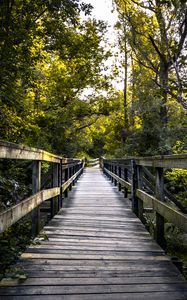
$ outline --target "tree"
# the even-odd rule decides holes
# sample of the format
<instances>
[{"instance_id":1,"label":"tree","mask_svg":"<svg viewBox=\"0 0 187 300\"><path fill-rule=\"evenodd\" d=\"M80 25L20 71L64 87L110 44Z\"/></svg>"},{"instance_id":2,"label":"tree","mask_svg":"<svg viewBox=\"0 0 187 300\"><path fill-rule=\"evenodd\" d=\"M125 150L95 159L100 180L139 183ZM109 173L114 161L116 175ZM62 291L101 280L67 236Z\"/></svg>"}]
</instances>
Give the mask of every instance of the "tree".
<instances>
[{"instance_id":1,"label":"tree","mask_svg":"<svg viewBox=\"0 0 187 300\"><path fill-rule=\"evenodd\" d=\"M185 71L186 58L184 49L186 46L187 22L187 7L185 1L147 1L125 0L117 0L115 1L119 14L119 20L121 24L125 21L128 25L128 43L132 50L133 54L133 62L136 63L136 67L144 78L142 81L139 75L135 79L139 87L139 92L136 93L135 98L138 96L139 106L144 96L144 87L148 86L152 86L151 91L151 96L147 101L154 112L159 108L160 121L158 121L159 127L156 126L160 136L157 147L164 150L160 153L165 153L167 147L163 145L163 140L166 140L170 132L170 112L172 99L174 99L186 110L185 89ZM142 105L142 110L145 109L145 113L143 117L143 124L145 121L146 109L151 110ZM146 84L145 78L153 82L149 84ZM151 118L155 119L155 113L153 113ZM147 88L147 95L150 94ZM149 77L144 75L149 73ZM132 81L133 86L135 81Z\"/></svg>"},{"instance_id":2,"label":"tree","mask_svg":"<svg viewBox=\"0 0 187 300\"><path fill-rule=\"evenodd\" d=\"M104 68L103 62L110 55L109 51L105 51L101 43L104 38L106 27L104 23L89 19L85 22L80 21L80 11L83 10L88 15L92 6L74 0L64 1L29 1L11 1L5 0L0 4L1 12L1 42L0 56L1 60L0 91L1 112L0 117L1 138L11 141L41 147L59 152L63 151L63 144L67 144L69 133L74 132L76 127L81 128L91 123L85 120L91 118L93 123L96 114L101 114L104 110L103 105L98 104L96 109L97 98L91 102L82 101L82 94L86 89L91 88L98 91L110 88L105 75L100 74ZM54 129L58 134L58 142L54 140Z\"/></svg>"}]
</instances>

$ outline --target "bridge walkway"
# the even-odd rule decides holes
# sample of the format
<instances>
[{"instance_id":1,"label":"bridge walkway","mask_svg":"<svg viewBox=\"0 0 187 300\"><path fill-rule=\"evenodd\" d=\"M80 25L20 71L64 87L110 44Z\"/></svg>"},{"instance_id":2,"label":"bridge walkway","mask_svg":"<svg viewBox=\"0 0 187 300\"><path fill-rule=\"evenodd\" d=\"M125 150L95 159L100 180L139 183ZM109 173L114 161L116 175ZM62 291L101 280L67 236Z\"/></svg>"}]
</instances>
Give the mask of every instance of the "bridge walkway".
<instances>
[{"instance_id":1,"label":"bridge walkway","mask_svg":"<svg viewBox=\"0 0 187 300\"><path fill-rule=\"evenodd\" d=\"M18 265L24 269L28 279L22 281L14 280L3 284L7 287L0 287L0 299L47 300L119 300L123 299L130 300L174 300L187 299L187 285L177 269L159 246L155 243L138 218L132 213L128 198L124 199L123 195L102 173L98 167L87 168L73 188L60 211L41 232L44 238L37 245L30 245L26 252L21 256Z\"/></svg>"}]
</instances>

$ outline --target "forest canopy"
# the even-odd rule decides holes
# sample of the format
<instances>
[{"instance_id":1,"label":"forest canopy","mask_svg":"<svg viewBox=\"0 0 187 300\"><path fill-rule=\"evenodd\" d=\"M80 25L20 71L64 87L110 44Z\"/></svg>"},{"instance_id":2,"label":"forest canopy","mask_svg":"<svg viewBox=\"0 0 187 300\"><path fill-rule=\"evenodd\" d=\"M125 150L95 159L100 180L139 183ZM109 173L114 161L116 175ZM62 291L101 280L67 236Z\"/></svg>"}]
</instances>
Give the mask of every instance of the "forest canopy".
<instances>
[{"instance_id":1,"label":"forest canopy","mask_svg":"<svg viewBox=\"0 0 187 300\"><path fill-rule=\"evenodd\" d=\"M186 152L187 127L186 114L187 107L186 92L187 85L186 78L186 62L187 8L186 1L178 0L172 1L154 0L145 1L135 0L114 0L113 4L118 13L118 19L115 30L118 42L111 41L107 33L108 27L105 22L97 20L91 17L92 6L81 1L75 0L2 0L0 4L0 62L1 66L0 79L0 138L11 142L20 143L49 150L68 157L85 155L96 157L101 155L116 156L120 157L126 155L147 155ZM124 91L119 91L112 82L119 80L120 75L124 83ZM113 65L109 62L114 55L116 60ZM117 56L114 49L118 49Z\"/></svg>"}]
</instances>

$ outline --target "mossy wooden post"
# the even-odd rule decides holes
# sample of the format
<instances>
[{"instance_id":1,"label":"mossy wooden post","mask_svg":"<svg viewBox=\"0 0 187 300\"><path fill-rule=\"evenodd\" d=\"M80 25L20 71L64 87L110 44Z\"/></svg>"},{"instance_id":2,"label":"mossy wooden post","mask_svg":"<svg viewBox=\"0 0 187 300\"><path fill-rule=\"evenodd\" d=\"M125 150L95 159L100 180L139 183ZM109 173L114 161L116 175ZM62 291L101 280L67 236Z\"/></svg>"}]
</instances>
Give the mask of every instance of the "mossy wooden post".
<instances>
[{"instance_id":1,"label":"mossy wooden post","mask_svg":"<svg viewBox=\"0 0 187 300\"><path fill-rule=\"evenodd\" d=\"M132 181L131 190L132 206L132 210L137 216L139 215L138 208L138 199L136 195L136 190L138 186L137 171L137 166L135 161L133 160L131 161L132 175Z\"/></svg>"},{"instance_id":2,"label":"mossy wooden post","mask_svg":"<svg viewBox=\"0 0 187 300\"><path fill-rule=\"evenodd\" d=\"M32 170L32 194L35 194L40 191L41 187L41 161L33 161ZM37 235L39 233L40 229L40 207L38 206L32 210L32 215L31 213L32 219L32 235L33 237Z\"/></svg>"},{"instance_id":3,"label":"mossy wooden post","mask_svg":"<svg viewBox=\"0 0 187 300\"><path fill-rule=\"evenodd\" d=\"M164 225L165 221L163 216L161 216L157 211L156 213L156 219L155 234L154 232L155 239L160 246L161 246L164 250L166 246L166 242L164 234ZM164 183L163 168L157 167L156 170L156 184L155 195L157 199L163 202L164 200Z\"/></svg>"},{"instance_id":4,"label":"mossy wooden post","mask_svg":"<svg viewBox=\"0 0 187 300\"><path fill-rule=\"evenodd\" d=\"M53 164L53 169L52 182L52 186L54 187L58 187L59 185L59 165L57 164ZM57 196L51 199L51 217L52 219L54 215L57 214L59 206L59 197Z\"/></svg>"},{"instance_id":5,"label":"mossy wooden post","mask_svg":"<svg viewBox=\"0 0 187 300\"><path fill-rule=\"evenodd\" d=\"M118 175L121 179L121 166L119 166L118 169ZM121 191L121 183L118 183L118 190Z\"/></svg>"},{"instance_id":6,"label":"mossy wooden post","mask_svg":"<svg viewBox=\"0 0 187 300\"><path fill-rule=\"evenodd\" d=\"M143 171L142 166L138 165L137 168L137 181L138 189L141 189L142 191L143 185ZM146 222L145 218L143 214L144 210L143 202L142 200L138 198L138 216L143 224L147 223Z\"/></svg>"}]
</instances>

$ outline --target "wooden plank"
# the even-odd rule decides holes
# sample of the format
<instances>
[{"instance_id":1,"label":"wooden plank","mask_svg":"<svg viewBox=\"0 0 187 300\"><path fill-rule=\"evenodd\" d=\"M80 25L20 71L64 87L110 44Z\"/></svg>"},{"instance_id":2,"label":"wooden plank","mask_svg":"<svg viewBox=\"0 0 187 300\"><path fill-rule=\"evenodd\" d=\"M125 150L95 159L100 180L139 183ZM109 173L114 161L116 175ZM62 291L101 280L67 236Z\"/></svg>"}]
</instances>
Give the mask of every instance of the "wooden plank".
<instances>
[{"instance_id":1,"label":"wooden plank","mask_svg":"<svg viewBox=\"0 0 187 300\"><path fill-rule=\"evenodd\" d=\"M40 270L28 269L25 271L29 278L57 278L55 277L62 278L71 278L75 277L80 278L88 278L93 277L98 278L105 278L116 277L120 278L124 277L128 277L130 283L131 278L134 277L153 277L156 275L157 277L161 276L163 277L167 276L172 277L179 277L179 271L175 268L171 268L173 269L161 269L153 270L148 269L140 270L136 269L136 270L86 270L64 270L66 271L61 270L55 271L57 270Z\"/></svg>"},{"instance_id":2,"label":"wooden plank","mask_svg":"<svg viewBox=\"0 0 187 300\"><path fill-rule=\"evenodd\" d=\"M127 251L130 256L130 252L135 253L136 256L137 254L136 249L138 249L138 251L144 251L146 256L147 255L147 251L151 251L154 255L155 251L160 253L161 251L163 254L163 250L156 244L152 241L151 240L147 241L126 240L124 243L115 243L111 242L111 243L102 242L98 243L82 241L79 240L79 245L76 240L75 242L69 241L69 240L65 242L58 240L57 242L48 240L49 241L41 241L41 244L37 245L31 245L28 249L28 251L31 251L31 249L61 249L65 252L66 249L71 250L75 250L79 251L79 253L83 251L84 250L89 252L89 250L92 251L96 250L101 251L106 251L104 252L111 250L118 252L122 251L126 253ZM133 244L133 249L132 246L132 242Z\"/></svg>"},{"instance_id":3,"label":"wooden plank","mask_svg":"<svg viewBox=\"0 0 187 300\"><path fill-rule=\"evenodd\" d=\"M186 283L181 283L163 284L159 283L155 284L153 283L151 284L141 284L112 285L114 284L106 285L86 285L86 290L84 286L80 286L74 285L70 286L66 285L62 286L39 286L41 287L36 286L32 287L28 286L28 287L21 286L18 288L14 286L10 288L4 289L0 289L1 295L12 295L16 294L21 295L57 295L80 294L101 294L124 293L132 293L153 292L157 291L162 292L173 292L177 291L187 292Z\"/></svg>"},{"instance_id":4,"label":"wooden plank","mask_svg":"<svg viewBox=\"0 0 187 300\"><path fill-rule=\"evenodd\" d=\"M117 246L111 247L113 246L104 245L100 246L96 245L80 246L76 244L78 243L73 244L69 243L71 244L66 244L61 246L53 244L43 245L39 245L41 246L37 248L35 247L29 247L29 249L25 252L28 253L52 253L82 255L116 255L122 255L122 253L127 261L128 257L130 261L134 255L136 261L137 257L142 257L143 260L144 256L146 260L150 258L151 257L159 256L159 255L163 256L164 252L153 245L152 244L148 245L145 243L134 245L134 247L132 250L132 243L124 247Z\"/></svg>"},{"instance_id":5,"label":"wooden plank","mask_svg":"<svg viewBox=\"0 0 187 300\"><path fill-rule=\"evenodd\" d=\"M54 262L49 264L45 263L46 264L29 263L27 264L21 263L21 265L23 264L26 271L30 270L37 271L69 271L73 272L82 271L80 272L88 271L92 272L99 271L115 271L113 272L119 271L128 272L132 271L137 272L135 271L148 272L151 268L151 271L156 273L158 271L167 271L167 269L171 269L169 270L175 269L174 264L173 266L171 262L165 261L153 261L155 262L149 261L139 261L141 262L133 261L128 261L124 263L120 262L112 263L108 263L104 261L103 262L99 261L99 263L83 260L85 261L79 261L75 260L74 264L73 264L69 261L62 260L60 264L60 262L55 264ZM50 260L47 261L50 262Z\"/></svg>"},{"instance_id":6,"label":"wooden plank","mask_svg":"<svg viewBox=\"0 0 187 300\"><path fill-rule=\"evenodd\" d=\"M87 232L83 231L78 232L72 231L66 231L62 229L54 232L51 232L46 230L44 234L45 234L50 238L51 235L52 237L59 236L67 236L65 237L71 236L69 237L75 236L73 237L77 236L95 238L104 238L115 239L119 239L130 238L132 235L133 234L135 238L140 239L150 238L149 234L146 232L139 232L129 231L124 232L122 236L122 234L112 233L100 232L99 230L94 232Z\"/></svg>"},{"instance_id":7,"label":"wooden plank","mask_svg":"<svg viewBox=\"0 0 187 300\"><path fill-rule=\"evenodd\" d=\"M63 226L63 230L65 231L72 230L70 231L83 232L81 231L88 232L97 232L98 230L101 232L107 232L111 233L115 232L118 233L122 233L130 230L131 231L135 229L136 231L141 232L143 231L145 234L145 232L142 227L141 224L139 226L133 225L128 226L128 228L124 226L120 228L109 227L109 226L104 227L100 225L101 226L97 226L86 224L86 226L81 226L80 224L76 227L65 225L61 223L54 224L53 222L53 226L46 226L45 229L46 230L52 231L59 230L60 225Z\"/></svg>"},{"instance_id":8,"label":"wooden plank","mask_svg":"<svg viewBox=\"0 0 187 300\"><path fill-rule=\"evenodd\" d=\"M151 300L185 300L187 299L187 295L186 291L182 292L175 292L171 291L163 292L159 292L155 291L153 294L153 292L129 293L122 293L100 294L88 294L60 295L32 295L26 296L28 295L24 295L14 296L12 299L12 296L4 296L7 297L3 299L8 300L52 300L50 299L59 300Z\"/></svg>"},{"instance_id":9,"label":"wooden plank","mask_svg":"<svg viewBox=\"0 0 187 300\"><path fill-rule=\"evenodd\" d=\"M46 286L50 285L51 286L76 285L101 285L114 284L112 285L119 284L129 284L129 277L102 277L76 278L78 277L70 278L57 278L59 277L54 278L48 277L50 278L29 278L21 283L22 286ZM182 283L184 282L180 279L182 278L174 277L162 277L164 276L156 277L147 277L144 276L140 277L132 277L130 278L131 282L131 284L149 284L154 282L154 284L161 283L163 284L168 283ZM18 286L20 283L19 279L5 279L0 282L0 286Z\"/></svg>"},{"instance_id":10,"label":"wooden plank","mask_svg":"<svg viewBox=\"0 0 187 300\"><path fill-rule=\"evenodd\" d=\"M133 258L133 261L143 261L141 260L147 261L151 259L153 261L169 261L169 258L165 256L161 255L153 256L152 257L148 256L135 255L134 257L122 253L118 253L117 251L113 254L102 254L98 251L95 251L94 255L93 252L91 254L81 253L77 254L71 253L67 254L63 253L57 253L57 251L54 251L54 253L50 253L53 251L51 250L46 253L42 250L40 254L38 250L37 253L32 252L26 252L22 254L21 258L24 259L46 259L44 260L50 259L52 259L54 264L54 260L70 260L71 263L73 259L74 260L83 260L85 264L85 260L94 260L94 264L96 262L95 261L99 260L99 264L101 264L101 260L124 261L132 260Z\"/></svg>"}]
</instances>

